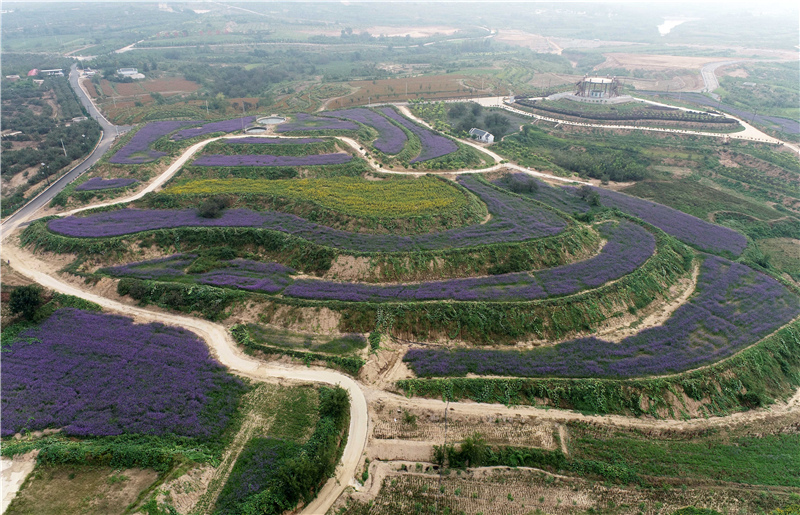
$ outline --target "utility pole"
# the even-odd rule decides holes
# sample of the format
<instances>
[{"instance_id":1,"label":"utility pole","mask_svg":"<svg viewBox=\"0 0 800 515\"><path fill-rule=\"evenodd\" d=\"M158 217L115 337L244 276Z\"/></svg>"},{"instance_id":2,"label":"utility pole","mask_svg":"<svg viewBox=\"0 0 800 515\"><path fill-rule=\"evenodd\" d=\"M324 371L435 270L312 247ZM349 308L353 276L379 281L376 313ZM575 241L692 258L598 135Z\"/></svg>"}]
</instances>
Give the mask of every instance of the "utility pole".
<instances>
[{"instance_id":1,"label":"utility pole","mask_svg":"<svg viewBox=\"0 0 800 515\"><path fill-rule=\"evenodd\" d=\"M59 141L61 141L62 149L64 153L65 157L67 157L67 153L65 149L64 143L63 142L63 138Z\"/></svg>"},{"instance_id":2,"label":"utility pole","mask_svg":"<svg viewBox=\"0 0 800 515\"><path fill-rule=\"evenodd\" d=\"M208 100L206 100L206 104L207 112L207 117L209 114L209 107Z\"/></svg>"}]
</instances>

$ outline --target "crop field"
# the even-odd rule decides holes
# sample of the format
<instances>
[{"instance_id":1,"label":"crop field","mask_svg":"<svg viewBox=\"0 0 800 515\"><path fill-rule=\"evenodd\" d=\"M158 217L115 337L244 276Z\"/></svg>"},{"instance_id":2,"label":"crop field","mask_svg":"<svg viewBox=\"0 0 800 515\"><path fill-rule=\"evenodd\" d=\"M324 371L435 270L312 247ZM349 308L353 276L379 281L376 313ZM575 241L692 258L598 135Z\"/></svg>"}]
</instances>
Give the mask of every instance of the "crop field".
<instances>
[{"instance_id":1,"label":"crop field","mask_svg":"<svg viewBox=\"0 0 800 515\"><path fill-rule=\"evenodd\" d=\"M742 234L726 227L710 223L673 208L644 199L600 188L592 188L602 205L620 210L655 226L683 242L696 247L705 252L720 253L727 253L732 256L740 256L747 244L747 240ZM589 207L588 203L578 195L579 189L572 187L552 187L534 179L517 173L517 177L495 181L498 186L511 189L521 189L523 182L527 190L524 194L559 209L563 209L569 212L585 212ZM535 187L529 186L536 183Z\"/></svg>"},{"instance_id":2,"label":"crop field","mask_svg":"<svg viewBox=\"0 0 800 515\"><path fill-rule=\"evenodd\" d=\"M342 118L357 122L372 128L378 132L378 137L372 144L374 148L386 154L398 154L405 146L407 139L406 134L398 127L389 122L386 118L373 111L366 109L351 109L347 110L325 112L323 116L330 116L338 118Z\"/></svg>"},{"instance_id":3,"label":"crop field","mask_svg":"<svg viewBox=\"0 0 800 515\"><path fill-rule=\"evenodd\" d=\"M166 155L166 152L155 151L151 149L151 145L160 138L177 130L183 126L200 122L165 121L163 122L151 122L139 129L128 142L126 145L121 148L110 158L110 162L116 164L139 164L155 160Z\"/></svg>"},{"instance_id":4,"label":"crop field","mask_svg":"<svg viewBox=\"0 0 800 515\"><path fill-rule=\"evenodd\" d=\"M592 337L569 341L551 347L529 351L444 350L411 349L404 358L419 376L443 376L468 374L537 377L627 377L681 372L723 359L776 330L800 314L800 300L776 280L745 267L720 258L710 257L703 264L698 282L697 295L675 312L662 326L645 330L616 344Z\"/></svg>"},{"instance_id":5,"label":"crop field","mask_svg":"<svg viewBox=\"0 0 800 515\"><path fill-rule=\"evenodd\" d=\"M467 199L464 193L446 182L433 177L424 177L417 179L390 179L382 181L367 181L360 178L341 177L328 179L262 180L237 179L194 181L164 190L168 194L223 194L227 193L268 195L284 197L294 201L307 201L328 209L336 210L358 217L395 218L442 215L467 208Z\"/></svg>"},{"instance_id":6,"label":"crop field","mask_svg":"<svg viewBox=\"0 0 800 515\"><path fill-rule=\"evenodd\" d=\"M158 324L134 325L130 319L67 308L55 312L37 328L20 333L5 354L3 372L3 437L20 431L59 427L69 436L106 436L126 433L158 435L180 435L204 439L217 438L227 425L235 407L236 399L242 388L240 383L227 374L210 356L201 341L187 331ZM170 393L165 392L163 384L170 384ZM60 406L57 411L47 406ZM183 399L195 399L187 404ZM157 376L160 384L153 381Z\"/></svg>"},{"instance_id":7,"label":"crop field","mask_svg":"<svg viewBox=\"0 0 800 515\"><path fill-rule=\"evenodd\" d=\"M112 276L142 279L161 279L174 278L189 279L201 284L231 287L271 294L281 293L285 296L315 300L334 300L350 302L389 302L443 300L470 301L525 301L573 294L585 289L598 287L632 272L641 266L655 252L655 238L640 226L623 221L616 227L601 226L600 234L609 240L598 256L588 260L531 274L523 273L500 274L482 278L456 279L387 286L305 279L294 280L289 276L296 272L278 263L261 263L244 260L221 261L213 268L198 275L186 275L182 269L186 267L192 268L193 255L177 255L166 258L108 268L104 271Z\"/></svg>"},{"instance_id":8,"label":"crop field","mask_svg":"<svg viewBox=\"0 0 800 515\"><path fill-rule=\"evenodd\" d=\"M358 125L350 121L319 117L302 113L298 113L293 121L286 122L278 125L276 131L280 133L303 132L328 131L353 131L358 130Z\"/></svg>"},{"instance_id":9,"label":"crop field","mask_svg":"<svg viewBox=\"0 0 800 515\"><path fill-rule=\"evenodd\" d=\"M278 156L266 154L245 155L206 154L195 160L192 164L196 166L219 167L264 167L275 166L290 167L335 165L348 163L352 158L351 154L343 153L319 154L304 156Z\"/></svg>"},{"instance_id":10,"label":"crop field","mask_svg":"<svg viewBox=\"0 0 800 515\"><path fill-rule=\"evenodd\" d=\"M435 75L431 76L412 77L405 79L390 79L371 81L353 81L348 84L357 90L342 98L335 99L328 104L328 109L341 109L355 106L364 105L370 102L400 102L415 98L435 99L440 98L465 97L470 96L471 88L461 83L467 76L459 75Z\"/></svg>"},{"instance_id":11,"label":"crop field","mask_svg":"<svg viewBox=\"0 0 800 515\"><path fill-rule=\"evenodd\" d=\"M459 183L483 200L494 217L488 223L431 234L402 237L390 235L365 235L329 229L288 214L276 212L258 212L241 209L227 210L218 218L202 218L193 210L157 210L125 209L94 214L83 217L74 216L50 221L47 226L55 233L78 238L93 238L126 235L144 231L175 227L256 227L287 232L317 244L361 252L390 252L419 249L428 250L520 241L554 235L564 230L568 223L554 212L498 189L473 177L461 177Z\"/></svg>"},{"instance_id":12,"label":"crop field","mask_svg":"<svg viewBox=\"0 0 800 515\"><path fill-rule=\"evenodd\" d=\"M138 182L136 179L125 179L121 178L117 179L103 179L96 177L94 177L89 180L76 187L76 191L90 191L123 188L130 186Z\"/></svg>"}]
</instances>

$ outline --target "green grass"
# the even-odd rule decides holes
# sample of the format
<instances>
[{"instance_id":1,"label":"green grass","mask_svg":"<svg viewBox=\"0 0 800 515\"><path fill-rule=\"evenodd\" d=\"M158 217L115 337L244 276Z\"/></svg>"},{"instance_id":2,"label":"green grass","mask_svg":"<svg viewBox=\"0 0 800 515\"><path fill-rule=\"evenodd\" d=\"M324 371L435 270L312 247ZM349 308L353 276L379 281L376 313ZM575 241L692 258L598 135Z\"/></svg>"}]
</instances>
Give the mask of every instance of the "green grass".
<instances>
[{"instance_id":1,"label":"green grass","mask_svg":"<svg viewBox=\"0 0 800 515\"><path fill-rule=\"evenodd\" d=\"M797 281L800 281L800 240L789 238L768 238L758 242L759 246L764 253L770 256L770 265L779 272L783 272L788 274Z\"/></svg>"},{"instance_id":2,"label":"green grass","mask_svg":"<svg viewBox=\"0 0 800 515\"><path fill-rule=\"evenodd\" d=\"M761 485L800 487L800 434L788 434L768 435L760 438L743 436L728 439L718 436L693 439L655 439L648 436L617 432L600 432L580 423L572 423L570 427L570 452L575 458L610 463L624 463L641 476L684 478L691 480L714 480Z\"/></svg>"},{"instance_id":3,"label":"green grass","mask_svg":"<svg viewBox=\"0 0 800 515\"><path fill-rule=\"evenodd\" d=\"M305 350L340 355L353 354L366 347L366 339L360 335L345 335L332 339L328 337L295 333L285 330L273 328L256 324L248 324L247 328L251 338L255 343L299 350Z\"/></svg>"},{"instance_id":4,"label":"green grass","mask_svg":"<svg viewBox=\"0 0 800 515\"><path fill-rule=\"evenodd\" d=\"M270 404L268 409L264 415L275 417L265 436L276 438L285 439L302 443L306 440L318 419L319 401L319 394L317 390L310 386L288 388L279 386L276 396Z\"/></svg>"}]
</instances>

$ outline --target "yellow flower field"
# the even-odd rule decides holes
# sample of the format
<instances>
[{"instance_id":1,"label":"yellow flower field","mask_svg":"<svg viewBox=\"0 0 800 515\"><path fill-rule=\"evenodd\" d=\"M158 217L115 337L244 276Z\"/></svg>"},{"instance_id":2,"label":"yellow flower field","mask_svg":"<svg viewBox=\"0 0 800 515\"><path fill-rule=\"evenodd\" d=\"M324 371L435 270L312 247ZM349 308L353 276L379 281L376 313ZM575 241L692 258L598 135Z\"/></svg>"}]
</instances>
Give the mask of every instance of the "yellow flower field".
<instances>
[{"instance_id":1,"label":"yellow flower field","mask_svg":"<svg viewBox=\"0 0 800 515\"><path fill-rule=\"evenodd\" d=\"M312 202L323 207L360 217L391 218L402 218L431 215L440 215L467 207L467 198L456 187L434 177L427 176L416 179L390 179L378 181L370 181L356 177L274 180L252 179L212 179L191 181L185 184L168 188L164 193L173 194L256 194L282 197L295 200Z\"/></svg>"}]
</instances>

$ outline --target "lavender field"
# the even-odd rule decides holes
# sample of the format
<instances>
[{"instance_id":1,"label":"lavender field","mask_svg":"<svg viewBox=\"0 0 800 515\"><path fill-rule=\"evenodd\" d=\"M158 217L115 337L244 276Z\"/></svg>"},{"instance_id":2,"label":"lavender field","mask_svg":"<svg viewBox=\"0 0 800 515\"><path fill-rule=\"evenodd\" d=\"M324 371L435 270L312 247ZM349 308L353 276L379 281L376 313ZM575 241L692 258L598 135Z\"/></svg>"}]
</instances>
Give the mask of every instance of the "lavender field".
<instances>
[{"instance_id":1,"label":"lavender field","mask_svg":"<svg viewBox=\"0 0 800 515\"><path fill-rule=\"evenodd\" d=\"M262 212L243 209L225 210L219 218L202 218L193 210L155 210L127 209L96 213L83 217L70 216L49 221L48 228L53 232L67 236L85 238L110 237L157 229L181 227L254 227L288 233L321 245L359 252L388 252L458 248L495 243L516 242L558 234L567 227L566 221L555 213L516 195L504 192L471 176L461 176L458 182L477 195L487 206L492 218L489 222L440 232L408 236L382 235L346 232L314 223L294 215L271 211Z\"/></svg>"},{"instance_id":2,"label":"lavender field","mask_svg":"<svg viewBox=\"0 0 800 515\"><path fill-rule=\"evenodd\" d=\"M524 301L576 293L587 288L594 288L632 272L644 263L655 252L655 237L639 225L623 221L617 225L609 223L602 225L599 232L609 240L600 254L588 260L534 273L511 273L485 277L384 286L315 280L297 280L283 291L284 296L296 297L317 300L333 300L362 302L417 301L448 299L462 301Z\"/></svg>"},{"instance_id":3,"label":"lavender field","mask_svg":"<svg viewBox=\"0 0 800 515\"><path fill-rule=\"evenodd\" d=\"M182 130L174 134L170 139L177 141L219 132L228 133L242 130L255 120L257 116L247 116L240 118L215 122L207 123L201 126Z\"/></svg>"},{"instance_id":4,"label":"lavender field","mask_svg":"<svg viewBox=\"0 0 800 515\"><path fill-rule=\"evenodd\" d=\"M731 229L708 222L664 205L612 191L599 188L593 188L599 195L603 205L617 208L624 212L637 217L661 229L665 232L688 244L695 246L705 251L714 253L727 252L738 257L744 250L747 245L747 240L743 235Z\"/></svg>"},{"instance_id":5,"label":"lavender field","mask_svg":"<svg viewBox=\"0 0 800 515\"><path fill-rule=\"evenodd\" d=\"M770 334L800 314L800 300L774 279L740 264L715 256L708 256L702 265L695 296L680 308L661 326L646 329L616 344L593 337L582 338L530 351L460 350L411 349L403 358L417 375L426 377L447 376L463 376L468 374L532 377L592 377L625 378L682 372L726 358Z\"/></svg>"},{"instance_id":6,"label":"lavender field","mask_svg":"<svg viewBox=\"0 0 800 515\"><path fill-rule=\"evenodd\" d=\"M352 160L352 155L345 153L341 153L306 155L308 156L290 156L261 154L241 155L227 155L219 154L203 155L191 164L197 166L229 167L242 166L256 166L260 167L277 166L317 166L343 164Z\"/></svg>"},{"instance_id":7,"label":"lavender field","mask_svg":"<svg viewBox=\"0 0 800 515\"><path fill-rule=\"evenodd\" d=\"M139 182L135 179L126 178L108 179L104 179L97 177L93 177L75 188L76 191L94 191L126 187Z\"/></svg>"},{"instance_id":8,"label":"lavender field","mask_svg":"<svg viewBox=\"0 0 800 515\"><path fill-rule=\"evenodd\" d=\"M291 281L290 274L295 273L293 269L277 263L264 263L241 259L235 259L225 262L225 268L210 271L199 275L196 280L199 283L215 286L230 287L273 294L282 291Z\"/></svg>"},{"instance_id":9,"label":"lavender field","mask_svg":"<svg viewBox=\"0 0 800 515\"><path fill-rule=\"evenodd\" d=\"M2 373L2 436L9 436L24 429L63 428L65 434L83 437L127 434L176 435L206 439L219 436L233 415L244 387L210 356L205 344L193 334L185 330L156 323L142 325L124 317L64 308L57 311L38 326L23 332L4 350Z\"/></svg>"},{"instance_id":10,"label":"lavender field","mask_svg":"<svg viewBox=\"0 0 800 515\"><path fill-rule=\"evenodd\" d=\"M149 149L150 145L160 138L186 125L195 124L201 122L189 121L161 121L159 122L151 122L138 130L127 144L120 149L110 158L109 162L116 164L139 164L153 161L167 154L166 153Z\"/></svg>"},{"instance_id":11,"label":"lavender field","mask_svg":"<svg viewBox=\"0 0 800 515\"><path fill-rule=\"evenodd\" d=\"M291 122L283 123L277 126L276 131L280 133L289 132L315 131L334 130L340 130L353 131L358 130L358 125L350 121L340 120L309 115L302 113L298 113L295 120Z\"/></svg>"},{"instance_id":12,"label":"lavender field","mask_svg":"<svg viewBox=\"0 0 800 515\"><path fill-rule=\"evenodd\" d=\"M103 268L101 271L115 277L132 277L140 279L152 280L156 280L180 277L185 275L184 270L187 267L197 258L197 255L191 254L176 254L168 257Z\"/></svg>"},{"instance_id":13,"label":"lavender field","mask_svg":"<svg viewBox=\"0 0 800 515\"><path fill-rule=\"evenodd\" d=\"M403 148L407 140L406 133L379 114L364 108L356 108L352 109L325 112L321 115L351 120L365 125L374 128L379 134L378 138L373 142L373 146L378 150L386 154L394 155L400 152Z\"/></svg>"},{"instance_id":14,"label":"lavender field","mask_svg":"<svg viewBox=\"0 0 800 515\"><path fill-rule=\"evenodd\" d=\"M324 139L316 138L278 138L256 137L241 137L239 138L233 138L225 139L223 143L230 145L257 145L304 144L319 143L325 141Z\"/></svg>"},{"instance_id":15,"label":"lavender field","mask_svg":"<svg viewBox=\"0 0 800 515\"><path fill-rule=\"evenodd\" d=\"M458 148L455 142L428 129L417 125L400 114L391 107L386 107L380 109L384 115L400 124L418 137L421 143L421 151L419 155L410 161L412 163L421 162L433 159L455 152Z\"/></svg>"},{"instance_id":16,"label":"lavender field","mask_svg":"<svg viewBox=\"0 0 800 515\"><path fill-rule=\"evenodd\" d=\"M592 187L593 191L597 193L603 206L615 208L655 226L681 241L707 252L715 253L728 252L735 256L741 255L747 244L747 240L743 235L729 228L714 224L661 204L605 189ZM578 188L570 186L562 187L554 187L522 173L515 173L494 182L497 186L514 191L529 186L523 194L556 208L572 213L586 212L589 208L588 204L578 196Z\"/></svg>"}]
</instances>

